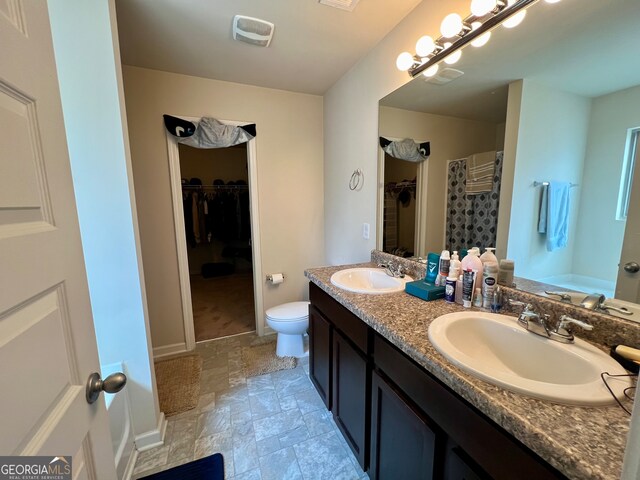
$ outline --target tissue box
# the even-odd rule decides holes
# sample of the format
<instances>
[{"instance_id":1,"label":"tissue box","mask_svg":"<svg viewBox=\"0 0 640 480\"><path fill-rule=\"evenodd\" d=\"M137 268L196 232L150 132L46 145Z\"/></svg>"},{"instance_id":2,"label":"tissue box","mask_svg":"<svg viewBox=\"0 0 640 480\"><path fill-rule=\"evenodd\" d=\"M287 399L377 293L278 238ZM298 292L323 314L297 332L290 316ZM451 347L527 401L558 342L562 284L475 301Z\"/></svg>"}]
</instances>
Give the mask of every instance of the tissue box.
<instances>
[{"instance_id":1,"label":"tissue box","mask_svg":"<svg viewBox=\"0 0 640 480\"><path fill-rule=\"evenodd\" d=\"M408 282L405 285L405 291L407 293L427 301L435 300L444 298L445 294L445 286L437 286L433 284L425 282L424 280L416 280L418 281Z\"/></svg>"}]
</instances>

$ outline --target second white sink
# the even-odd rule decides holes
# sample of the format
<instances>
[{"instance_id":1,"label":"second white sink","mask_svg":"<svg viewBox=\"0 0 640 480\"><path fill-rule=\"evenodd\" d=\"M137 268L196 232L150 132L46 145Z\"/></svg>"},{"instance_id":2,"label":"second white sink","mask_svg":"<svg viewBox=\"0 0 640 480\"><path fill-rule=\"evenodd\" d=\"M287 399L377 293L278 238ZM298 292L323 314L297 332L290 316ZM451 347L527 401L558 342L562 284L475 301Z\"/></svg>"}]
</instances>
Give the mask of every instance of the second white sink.
<instances>
[{"instance_id":1,"label":"second white sink","mask_svg":"<svg viewBox=\"0 0 640 480\"><path fill-rule=\"evenodd\" d=\"M404 291L405 283L413 280L413 278L406 275L402 278L392 277L386 273L384 269L362 267L364 268L353 268L341 270L333 274L331 278L331 283L336 286L345 290L357 293L376 294L392 293Z\"/></svg>"},{"instance_id":2,"label":"second white sink","mask_svg":"<svg viewBox=\"0 0 640 480\"><path fill-rule=\"evenodd\" d=\"M627 373L617 362L597 348L579 339L573 344L564 344L532 334L518 325L514 317L481 312L461 312L441 316L432 322L428 330L430 342L449 361L468 373L488 382L519 393L559 403L587 406L609 405L616 403L601 379L601 372L607 372L613 375ZM618 398L624 397L623 390L631 385L629 377L609 378L609 383Z\"/></svg>"}]
</instances>

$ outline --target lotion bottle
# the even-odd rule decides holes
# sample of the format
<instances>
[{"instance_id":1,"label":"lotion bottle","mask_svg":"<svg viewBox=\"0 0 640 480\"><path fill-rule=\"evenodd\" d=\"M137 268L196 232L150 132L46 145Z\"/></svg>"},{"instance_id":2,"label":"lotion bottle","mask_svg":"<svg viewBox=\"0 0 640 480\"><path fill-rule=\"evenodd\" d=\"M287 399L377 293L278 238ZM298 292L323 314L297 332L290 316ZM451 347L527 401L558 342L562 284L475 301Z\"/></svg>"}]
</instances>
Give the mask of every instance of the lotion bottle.
<instances>
[{"instance_id":1,"label":"lotion bottle","mask_svg":"<svg viewBox=\"0 0 640 480\"><path fill-rule=\"evenodd\" d=\"M483 264L483 266L487 264L489 262L493 262L498 263L498 259L495 255L495 247L488 247L484 249L486 250L485 251L480 257L480 259Z\"/></svg>"},{"instance_id":2,"label":"lotion bottle","mask_svg":"<svg viewBox=\"0 0 640 480\"><path fill-rule=\"evenodd\" d=\"M463 273L469 270L475 271L476 273L472 292L475 292L476 284L478 279L482 279L483 271L483 266L481 261L479 257L479 249L476 247L470 249L467 256L465 256L461 263ZM479 283L477 286L480 287Z\"/></svg>"},{"instance_id":3,"label":"lotion bottle","mask_svg":"<svg viewBox=\"0 0 640 480\"><path fill-rule=\"evenodd\" d=\"M461 270L461 264L458 253L457 251L453 251L453 254L451 255L450 266L450 271L458 270L458 274L456 274L456 278Z\"/></svg>"}]
</instances>

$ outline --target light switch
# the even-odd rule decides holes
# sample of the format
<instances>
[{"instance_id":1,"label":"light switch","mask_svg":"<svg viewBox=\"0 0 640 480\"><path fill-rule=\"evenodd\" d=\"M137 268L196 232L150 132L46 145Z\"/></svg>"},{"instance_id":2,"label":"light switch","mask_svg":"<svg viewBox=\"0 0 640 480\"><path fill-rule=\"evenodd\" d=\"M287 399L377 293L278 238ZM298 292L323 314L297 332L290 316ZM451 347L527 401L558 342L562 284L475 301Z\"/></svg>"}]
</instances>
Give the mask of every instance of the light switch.
<instances>
[{"instance_id":1,"label":"light switch","mask_svg":"<svg viewBox=\"0 0 640 480\"><path fill-rule=\"evenodd\" d=\"M370 237L370 224L368 223L363 223L362 232L363 238L365 239L369 239Z\"/></svg>"}]
</instances>

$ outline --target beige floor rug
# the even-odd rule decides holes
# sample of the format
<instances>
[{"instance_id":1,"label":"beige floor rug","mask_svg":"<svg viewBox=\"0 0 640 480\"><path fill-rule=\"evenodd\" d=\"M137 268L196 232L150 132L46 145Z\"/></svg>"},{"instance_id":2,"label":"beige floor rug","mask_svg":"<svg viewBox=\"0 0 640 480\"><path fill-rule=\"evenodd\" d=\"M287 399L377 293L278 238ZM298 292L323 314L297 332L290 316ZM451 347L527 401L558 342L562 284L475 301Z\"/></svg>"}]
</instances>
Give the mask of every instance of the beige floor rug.
<instances>
[{"instance_id":1,"label":"beige floor rug","mask_svg":"<svg viewBox=\"0 0 640 480\"><path fill-rule=\"evenodd\" d=\"M156 362L155 367L160 409L168 417L193 409L197 406L200 392L200 381L202 369L202 358L198 355L186 355Z\"/></svg>"},{"instance_id":2,"label":"beige floor rug","mask_svg":"<svg viewBox=\"0 0 640 480\"><path fill-rule=\"evenodd\" d=\"M242 358L245 377L252 377L282 370L291 369L295 368L298 360L294 357L278 357L276 354L276 342L270 342L268 343L245 347L242 350Z\"/></svg>"}]
</instances>

